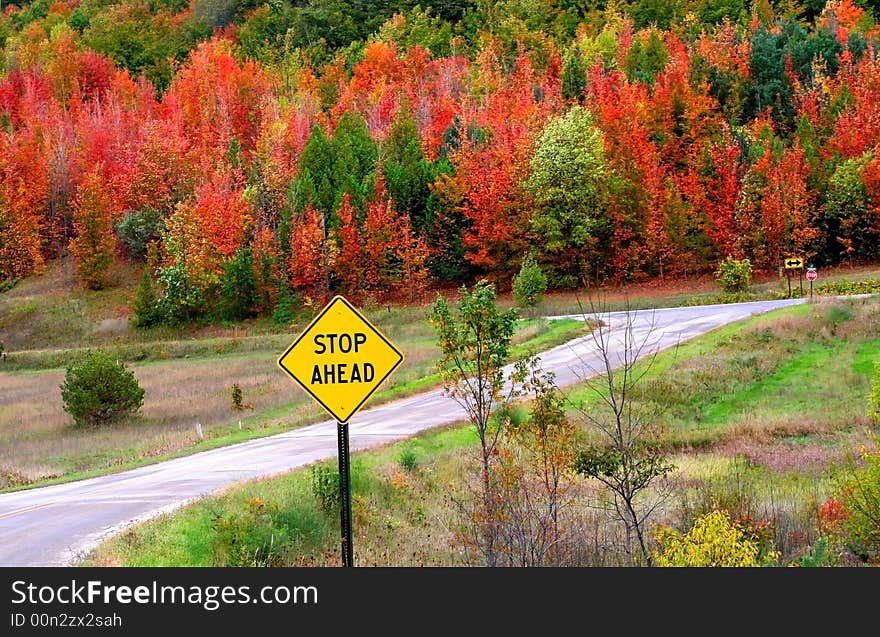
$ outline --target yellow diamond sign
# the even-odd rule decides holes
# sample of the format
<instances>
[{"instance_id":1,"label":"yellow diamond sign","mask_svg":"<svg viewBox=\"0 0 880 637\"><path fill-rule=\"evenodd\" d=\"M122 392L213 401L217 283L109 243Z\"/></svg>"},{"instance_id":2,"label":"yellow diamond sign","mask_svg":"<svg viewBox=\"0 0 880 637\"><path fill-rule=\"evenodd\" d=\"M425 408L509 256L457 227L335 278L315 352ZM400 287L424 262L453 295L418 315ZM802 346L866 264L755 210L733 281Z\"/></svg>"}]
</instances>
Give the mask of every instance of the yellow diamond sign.
<instances>
[{"instance_id":1,"label":"yellow diamond sign","mask_svg":"<svg viewBox=\"0 0 880 637\"><path fill-rule=\"evenodd\" d=\"M278 360L279 367L288 374L337 421L345 423L362 407L367 400L403 361L404 355L342 296L335 296Z\"/></svg>"}]
</instances>

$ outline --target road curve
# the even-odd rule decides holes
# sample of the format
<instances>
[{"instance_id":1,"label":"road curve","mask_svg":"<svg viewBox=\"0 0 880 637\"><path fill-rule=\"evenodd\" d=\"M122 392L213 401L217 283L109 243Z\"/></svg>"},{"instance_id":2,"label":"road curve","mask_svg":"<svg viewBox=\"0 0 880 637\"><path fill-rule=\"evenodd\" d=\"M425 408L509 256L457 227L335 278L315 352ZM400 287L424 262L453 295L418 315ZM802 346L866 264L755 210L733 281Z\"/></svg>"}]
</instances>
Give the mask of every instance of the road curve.
<instances>
[{"instance_id":1,"label":"road curve","mask_svg":"<svg viewBox=\"0 0 880 637\"><path fill-rule=\"evenodd\" d=\"M106 538L131 524L154 517L240 481L284 472L337 455L336 423L328 421L280 434L96 478L0 495L0 566L55 566L68 564ZM362 411L352 418L349 426L352 450L364 449L402 439L426 429L463 420L466 415L460 406L437 389ZM789 305L803 303L804 299L785 300L638 311L633 318L633 335L636 342L647 339L646 354L675 345L730 322ZM541 353L542 368L556 372L557 385L564 388L588 376L598 365L593 339L588 335ZM602 315L610 325L612 346L624 323L621 313Z\"/></svg>"}]
</instances>

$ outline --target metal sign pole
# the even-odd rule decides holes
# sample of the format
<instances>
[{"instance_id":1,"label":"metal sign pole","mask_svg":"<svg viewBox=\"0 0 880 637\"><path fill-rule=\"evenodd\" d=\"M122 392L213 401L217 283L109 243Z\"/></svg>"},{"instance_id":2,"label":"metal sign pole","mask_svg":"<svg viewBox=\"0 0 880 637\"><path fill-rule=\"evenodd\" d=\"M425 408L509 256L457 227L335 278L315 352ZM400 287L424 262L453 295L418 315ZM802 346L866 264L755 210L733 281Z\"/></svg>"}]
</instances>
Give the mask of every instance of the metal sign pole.
<instances>
[{"instance_id":1,"label":"metal sign pole","mask_svg":"<svg viewBox=\"0 0 880 637\"><path fill-rule=\"evenodd\" d=\"M342 567L353 567L352 524L349 446L348 423L337 422L338 428L339 485L340 493L341 546Z\"/></svg>"}]
</instances>

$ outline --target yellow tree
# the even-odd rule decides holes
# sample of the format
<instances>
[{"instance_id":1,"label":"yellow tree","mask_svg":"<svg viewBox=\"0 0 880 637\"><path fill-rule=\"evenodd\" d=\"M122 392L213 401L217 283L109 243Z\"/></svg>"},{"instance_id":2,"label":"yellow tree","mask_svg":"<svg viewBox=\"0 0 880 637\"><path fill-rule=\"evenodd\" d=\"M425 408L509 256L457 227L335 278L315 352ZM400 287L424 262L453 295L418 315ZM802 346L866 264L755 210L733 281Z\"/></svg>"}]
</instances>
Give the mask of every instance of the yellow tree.
<instances>
[{"instance_id":1,"label":"yellow tree","mask_svg":"<svg viewBox=\"0 0 880 637\"><path fill-rule=\"evenodd\" d=\"M87 287L94 290L101 289L107 285L106 272L113 263L115 242L112 230L112 208L111 197L104 180L102 167L99 164L86 173L78 190L74 204L73 223L76 236L71 240L69 248L76 262L80 277Z\"/></svg>"}]
</instances>

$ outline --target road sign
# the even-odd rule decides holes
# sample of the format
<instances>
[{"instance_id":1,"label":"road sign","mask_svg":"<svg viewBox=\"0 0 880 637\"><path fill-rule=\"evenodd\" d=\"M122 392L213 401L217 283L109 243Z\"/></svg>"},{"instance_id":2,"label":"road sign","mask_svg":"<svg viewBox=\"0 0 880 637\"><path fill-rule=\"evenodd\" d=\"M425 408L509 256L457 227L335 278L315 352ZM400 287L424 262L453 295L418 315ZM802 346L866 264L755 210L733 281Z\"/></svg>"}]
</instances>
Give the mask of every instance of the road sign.
<instances>
[{"instance_id":1,"label":"road sign","mask_svg":"<svg viewBox=\"0 0 880 637\"><path fill-rule=\"evenodd\" d=\"M278 360L279 367L289 375L338 422L346 423L389 376L404 360L403 354L342 296L335 296Z\"/></svg>"},{"instance_id":2,"label":"road sign","mask_svg":"<svg viewBox=\"0 0 880 637\"><path fill-rule=\"evenodd\" d=\"M806 273L806 277L810 282L815 281L818 277L817 272L815 268L809 268Z\"/></svg>"},{"instance_id":3,"label":"road sign","mask_svg":"<svg viewBox=\"0 0 880 637\"><path fill-rule=\"evenodd\" d=\"M785 269L803 269L803 259L799 257L789 257L784 260Z\"/></svg>"}]
</instances>

